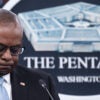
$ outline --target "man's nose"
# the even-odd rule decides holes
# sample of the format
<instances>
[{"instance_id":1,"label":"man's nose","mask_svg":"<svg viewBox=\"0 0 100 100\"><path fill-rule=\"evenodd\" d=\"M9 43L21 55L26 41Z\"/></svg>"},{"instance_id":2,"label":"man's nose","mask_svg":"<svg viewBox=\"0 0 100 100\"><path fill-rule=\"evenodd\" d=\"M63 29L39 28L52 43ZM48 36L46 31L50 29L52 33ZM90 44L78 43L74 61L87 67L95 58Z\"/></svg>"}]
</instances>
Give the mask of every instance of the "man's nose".
<instances>
[{"instance_id":1,"label":"man's nose","mask_svg":"<svg viewBox=\"0 0 100 100\"><path fill-rule=\"evenodd\" d=\"M12 56L9 48L2 54L1 58L4 60L8 61L12 59Z\"/></svg>"}]
</instances>

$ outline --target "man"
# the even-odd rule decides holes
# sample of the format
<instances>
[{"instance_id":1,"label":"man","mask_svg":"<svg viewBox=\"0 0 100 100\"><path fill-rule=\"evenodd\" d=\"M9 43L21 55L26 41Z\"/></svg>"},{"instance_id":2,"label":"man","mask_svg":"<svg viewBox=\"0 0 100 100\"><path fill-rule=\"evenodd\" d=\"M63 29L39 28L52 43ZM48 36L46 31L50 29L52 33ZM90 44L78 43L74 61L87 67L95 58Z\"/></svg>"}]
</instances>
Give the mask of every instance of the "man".
<instances>
[{"instance_id":1,"label":"man","mask_svg":"<svg viewBox=\"0 0 100 100\"><path fill-rule=\"evenodd\" d=\"M7 91L9 98L9 100L51 100L50 98L54 97L52 98L55 100L59 100L59 98L54 88L54 86L51 77L46 73L34 70L31 70L21 66L17 65L19 57L19 54L21 54L23 50L22 46L23 30L23 29L19 20L17 16L13 13L9 11L2 9L0 9L0 78L2 77L6 80L3 84ZM50 93L50 94L49 94L46 88L48 89ZM50 96L51 93L52 97L50 97Z\"/></svg>"}]
</instances>

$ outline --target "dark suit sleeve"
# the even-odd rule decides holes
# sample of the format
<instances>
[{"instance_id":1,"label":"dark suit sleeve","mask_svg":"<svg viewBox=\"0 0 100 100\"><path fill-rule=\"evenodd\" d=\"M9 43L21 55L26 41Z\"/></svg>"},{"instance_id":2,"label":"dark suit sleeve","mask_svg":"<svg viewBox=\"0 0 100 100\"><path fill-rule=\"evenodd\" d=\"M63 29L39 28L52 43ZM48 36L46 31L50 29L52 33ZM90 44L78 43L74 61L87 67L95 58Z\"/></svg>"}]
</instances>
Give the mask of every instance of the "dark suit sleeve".
<instances>
[{"instance_id":1,"label":"dark suit sleeve","mask_svg":"<svg viewBox=\"0 0 100 100\"><path fill-rule=\"evenodd\" d=\"M51 76L50 74L48 78L49 82L49 90L54 99L55 100L60 100L58 95L55 83L52 77Z\"/></svg>"}]
</instances>

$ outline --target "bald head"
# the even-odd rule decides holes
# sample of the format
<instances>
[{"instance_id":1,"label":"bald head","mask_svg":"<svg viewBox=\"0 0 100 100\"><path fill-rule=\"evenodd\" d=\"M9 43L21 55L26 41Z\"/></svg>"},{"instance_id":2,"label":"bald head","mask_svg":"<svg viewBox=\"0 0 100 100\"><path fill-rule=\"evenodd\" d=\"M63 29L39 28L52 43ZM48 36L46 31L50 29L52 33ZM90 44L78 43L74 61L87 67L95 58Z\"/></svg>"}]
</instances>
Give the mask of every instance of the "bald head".
<instances>
[{"instance_id":1,"label":"bald head","mask_svg":"<svg viewBox=\"0 0 100 100\"><path fill-rule=\"evenodd\" d=\"M5 25L6 26L10 24L14 24L15 26L18 25L22 28L19 18L18 19L17 15L10 11L4 9L0 9L0 26Z\"/></svg>"}]
</instances>

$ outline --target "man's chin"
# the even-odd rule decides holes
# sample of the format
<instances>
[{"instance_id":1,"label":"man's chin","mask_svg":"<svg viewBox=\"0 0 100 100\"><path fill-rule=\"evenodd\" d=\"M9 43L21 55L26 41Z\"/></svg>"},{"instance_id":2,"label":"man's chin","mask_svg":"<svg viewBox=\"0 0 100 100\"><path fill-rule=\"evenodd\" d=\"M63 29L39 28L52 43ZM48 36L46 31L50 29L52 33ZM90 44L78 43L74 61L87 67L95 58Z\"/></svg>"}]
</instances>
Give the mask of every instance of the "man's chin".
<instances>
[{"instance_id":1,"label":"man's chin","mask_svg":"<svg viewBox=\"0 0 100 100\"><path fill-rule=\"evenodd\" d=\"M13 68L9 69L5 68L7 69L4 69L0 70L0 76L6 75L7 74L11 72L12 72Z\"/></svg>"}]
</instances>

